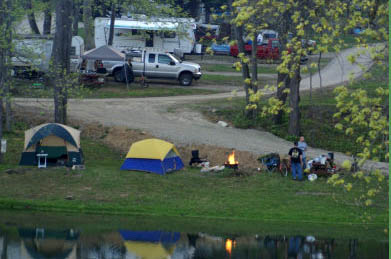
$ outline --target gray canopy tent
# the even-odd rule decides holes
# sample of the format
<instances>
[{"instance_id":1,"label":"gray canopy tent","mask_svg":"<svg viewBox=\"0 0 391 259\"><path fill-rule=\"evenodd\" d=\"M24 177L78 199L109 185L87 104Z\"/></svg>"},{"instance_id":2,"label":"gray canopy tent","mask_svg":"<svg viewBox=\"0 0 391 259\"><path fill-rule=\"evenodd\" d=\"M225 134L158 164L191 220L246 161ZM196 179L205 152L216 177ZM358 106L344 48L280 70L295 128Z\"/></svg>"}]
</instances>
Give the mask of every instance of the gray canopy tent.
<instances>
[{"instance_id":1,"label":"gray canopy tent","mask_svg":"<svg viewBox=\"0 0 391 259\"><path fill-rule=\"evenodd\" d=\"M103 45L103 46L90 50L86 52L82 55L83 63L87 62L86 66L87 70L94 70L90 69L92 64L89 61L95 60L95 69L97 73L107 73L107 71L103 64L98 62L105 61L114 61L123 62L126 71L121 71L121 69L117 69L113 71L111 71L116 80L117 81L128 82L130 78L129 77L129 70L131 70L127 64L126 59L126 55L118 50L112 47L107 45ZM119 73L119 77L114 74ZM133 72L132 74L133 78Z\"/></svg>"},{"instance_id":2,"label":"gray canopy tent","mask_svg":"<svg viewBox=\"0 0 391 259\"><path fill-rule=\"evenodd\" d=\"M125 61L125 54L122 53L118 50L106 45L103 45L103 46L87 51L82 56L83 59L90 60L101 60L120 61Z\"/></svg>"}]
</instances>

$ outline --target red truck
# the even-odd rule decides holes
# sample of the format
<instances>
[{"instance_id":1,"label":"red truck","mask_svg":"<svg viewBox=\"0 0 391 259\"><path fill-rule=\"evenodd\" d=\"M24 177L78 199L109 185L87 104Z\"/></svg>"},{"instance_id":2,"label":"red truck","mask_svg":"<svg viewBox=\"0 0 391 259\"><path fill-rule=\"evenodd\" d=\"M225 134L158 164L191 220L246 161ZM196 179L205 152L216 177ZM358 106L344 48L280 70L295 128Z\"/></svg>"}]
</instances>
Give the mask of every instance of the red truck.
<instances>
[{"instance_id":1,"label":"red truck","mask_svg":"<svg viewBox=\"0 0 391 259\"><path fill-rule=\"evenodd\" d=\"M271 59L275 60L280 59L280 43L278 39L274 38L269 38L267 44L257 45L257 52L256 54L257 58L262 59ZM237 57L239 52L238 48L237 44L230 46L230 54L235 57ZM250 44L245 44L245 50L246 54L251 54L252 49L252 45Z\"/></svg>"}]
</instances>

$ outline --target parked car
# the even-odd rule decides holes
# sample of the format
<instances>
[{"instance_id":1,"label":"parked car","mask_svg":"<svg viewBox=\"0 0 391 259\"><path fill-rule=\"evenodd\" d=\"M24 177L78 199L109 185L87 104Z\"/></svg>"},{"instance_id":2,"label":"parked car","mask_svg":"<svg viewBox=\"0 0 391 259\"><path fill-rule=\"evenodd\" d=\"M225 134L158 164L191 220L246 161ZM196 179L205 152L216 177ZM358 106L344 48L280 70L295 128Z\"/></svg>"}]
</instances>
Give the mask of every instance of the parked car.
<instances>
[{"instance_id":1,"label":"parked car","mask_svg":"<svg viewBox=\"0 0 391 259\"><path fill-rule=\"evenodd\" d=\"M271 59L275 60L280 59L280 43L278 39L274 38L269 38L267 44L265 44L257 45L257 52L256 54L257 58L262 59ZM230 47L230 54L235 57L237 57L239 53L238 46L235 44ZM248 43L244 46L246 54L250 54L252 50L252 45Z\"/></svg>"},{"instance_id":2,"label":"parked car","mask_svg":"<svg viewBox=\"0 0 391 259\"><path fill-rule=\"evenodd\" d=\"M201 78L202 75L200 65L195 63L182 61L174 55L163 51L139 50L128 52L127 55L127 60L130 58L134 77L158 78L165 79L171 79L178 80L181 85L186 86L190 86L193 80L197 80ZM103 62L103 66L106 68L108 73L113 76L116 81L123 82L126 80L124 72L124 63L116 61L114 62L109 61Z\"/></svg>"},{"instance_id":3,"label":"parked car","mask_svg":"<svg viewBox=\"0 0 391 259\"><path fill-rule=\"evenodd\" d=\"M258 59L262 59L277 60L281 58L281 45L279 40L275 38L270 38L272 39L268 39L268 43L267 44L257 45L257 50L256 55ZM235 57L237 57L239 53L238 46L236 45L232 45L230 49L230 54ZM250 44L245 44L245 53L247 54L251 54L252 50L252 45ZM308 61L308 57L306 56L302 56L301 58L301 62L302 64ZM287 51L290 52L290 50Z\"/></svg>"},{"instance_id":4,"label":"parked car","mask_svg":"<svg viewBox=\"0 0 391 259\"><path fill-rule=\"evenodd\" d=\"M212 50L215 54L228 55L230 54L230 46L227 44L212 44L211 47Z\"/></svg>"}]
</instances>

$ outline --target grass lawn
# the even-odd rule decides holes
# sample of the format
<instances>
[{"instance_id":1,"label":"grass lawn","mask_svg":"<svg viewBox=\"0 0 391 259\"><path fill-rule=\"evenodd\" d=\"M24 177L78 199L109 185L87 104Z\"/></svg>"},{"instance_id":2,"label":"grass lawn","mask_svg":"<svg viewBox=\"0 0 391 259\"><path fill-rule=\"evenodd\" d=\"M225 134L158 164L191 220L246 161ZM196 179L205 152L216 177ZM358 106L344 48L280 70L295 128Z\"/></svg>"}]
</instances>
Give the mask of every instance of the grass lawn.
<instances>
[{"instance_id":1,"label":"grass lawn","mask_svg":"<svg viewBox=\"0 0 391 259\"><path fill-rule=\"evenodd\" d=\"M204 71L213 72L237 72L239 77L240 75L241 77L241 71L237 71L236 68L233 68L232 65L224 64L202 64L200 68ZM273 64L269 64L271 65L259 65L257 69L258 73L261 74L276 74L277 72L277 65ZM320 64L321 69L327 65L330 61L332 59L328 58L322 58ZM312 56L309 62L313 62L317 63L317 56ZM319 70L316 68L310 68L311 73L315 73ZM304 72L303 68L304 70L305 65L302 65L303 74L307 74L310 72L308 71ZM251 67L250 70L251 72Z\"/></svg>"},{"instance_id":2,"label":"grass lawn","mask_svg":"<svg viewBox=\"0 0 391 259\"><path fill-rule=\"evenodd\" d=\"M23 130L6 135L8 146L4 161L0 166L0 208L5 209L37 210L50 211L107 214L185 217L193 217L205 219L254 220L264 220L278 224L291 223L321 224L325 223L342 225L361 224L360 216L364 209L354 204L354 200L358 195L359 187L347 192L326 184L326 179L320 179L314 182L298 182L276 175L254 172L242 177L233 176L229 170L214 174L205 174L196 169L189 168L163 176L139 172L119 171L124 156L99 143L86 139L82 139L82 146L86 160L86 170L74 171L63 168L38 169L28 166L23 174L8 174L3 171L9 168L16 168L23 148ZM374 206L365 210L374 216L370 225L385 226L388 220L386 194L374 200ZM72 196L74 200L65 200L66 196Z\"/></svg>"},{"instance_id":3,"label":"grass lawn","mask_svg":"<svg viewBox=\"0 0 391 259\"><path fill-rule=\"evenodd\" d=\"M332 117L336 111L334 95L332 89L322 89L313 93L311 103L308 92L302 93L300 106L302 115L300 120L301 132L305 137L308 144L313 147L342 152L348 152L354 154L362 150L362 146L355 142L357 135L347 136L342 132L333 127L338 121ZM245 105L245 98L236 98L229 103L225 100L210 102L199 105L196 108L203 110L205 114L213 119L219 119L231 122L237 127L242 128L256 128L263 129L287 140L292 141L297 138L288 134L288 115L284 116L282 125L276 125L272 122L271 117L259 118L255 120L249 120L244 117L243 113ZM350 89L356 89L361 88L367 90L369 95L373 94L376 88L381 86L386 87L384 76L386 72L376 65L372 70L374 76L371 79L359 81L349 86ZM209 112L214 108L218 111L215 113Z\"/></svg>"},{"instance_id":4,"label":"grass lawn","mask_svg":"<svg viewBox=\"0 0 391 259\"><path fill-rule=\"evenodd\" d=\"M167 84L155 83L150 83L148 87L143 87L138 83L133 83L129 85L129 89L128 90L125 83L117 83L110 80L102 86L93 87L86 87L70 90L70 97L77 98L77 97L90 98L118 98L141 97L177 96L182 95L212 94L220 92L216 90L200 89L179 86L179 84L175 85L176 82L171 82ZM34 81L24 80L17 80L13 92L13 97L53 97L52 89L47 89L43 88L41 89L33 87Z\"/></svg>"},{"instance_id":5,"label":"grass lawn","mask_svg":"<svg viewBox=\"0 0 391 259\"><path fill-rule=\"evenodd\" d=\"M198 83L200 85L220 85L237 86L241 86L245 83L240 73L239 72L237 76L233 75L228 76L226 75L217 75L203 74L201 78ZM265 79L258 81L259 85L264 86L264 85L273 83L276 80L272 79Z\"/></svg>"}]
</instances>

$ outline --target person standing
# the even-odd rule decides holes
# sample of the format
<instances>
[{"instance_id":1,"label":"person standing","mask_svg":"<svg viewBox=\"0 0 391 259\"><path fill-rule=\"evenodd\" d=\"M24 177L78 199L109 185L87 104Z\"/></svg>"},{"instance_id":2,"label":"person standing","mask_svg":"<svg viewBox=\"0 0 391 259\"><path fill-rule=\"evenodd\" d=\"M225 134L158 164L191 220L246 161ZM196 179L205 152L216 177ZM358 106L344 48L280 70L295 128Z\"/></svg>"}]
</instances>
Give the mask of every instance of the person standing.
<instances>
[{"instance_id":1,"label":"person standing","mask_svg":"<svg viewBox=\"0 0 391 259\"><path fill-rule=\"evenodd\" d=\"M307 143L305 141L304 136L301 136L298 143L298 147L301 149L303 154L302 155L303 166L303 170L306 169L306 159Z\"/></svg>"},{"instance_id":2,"label":"person standing","mask_svg":"<svg viewBox=\"0 0 391 259\"><path fill-rule=\"evenodd\" d=\"M290 149L288 155L289 153L291 165L292 179L295 180L298 178L298 180L300 180L301 181L303 176L302 171L302 151L299 147L298 149L298 143L296 140L294 143L294 147Z\"/></svg>"}]
</instances>

